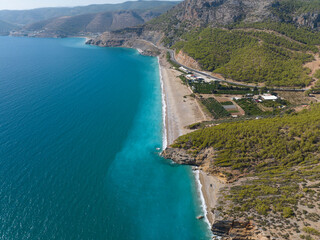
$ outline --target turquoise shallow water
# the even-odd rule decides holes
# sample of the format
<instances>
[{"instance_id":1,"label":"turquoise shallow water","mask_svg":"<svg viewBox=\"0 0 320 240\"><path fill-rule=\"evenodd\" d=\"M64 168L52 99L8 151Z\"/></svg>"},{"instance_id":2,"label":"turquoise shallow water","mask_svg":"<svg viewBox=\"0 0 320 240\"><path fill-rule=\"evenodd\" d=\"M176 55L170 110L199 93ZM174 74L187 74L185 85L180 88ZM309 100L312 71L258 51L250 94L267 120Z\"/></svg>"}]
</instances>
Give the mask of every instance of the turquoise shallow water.
<instances>
[{"instance_id":1,"label":"turquoise shallow water","mask_svg":"<svg viewBox=\"0 0 320 240\"><path fill-rule=\"evenodd\" d=\"M200 213L199 202L192 173L188 167L174 165L158 156L156 148L162 146L161 92L157 59L138 55L136 51L127 49L100 48L91 46L84 46L84 39L37 39L0 37L0 216L0 239L88 239L99 240L154 239L169 240L206 239L210 236L206 223L195 218Z\"/></svg>"}]
</instances>

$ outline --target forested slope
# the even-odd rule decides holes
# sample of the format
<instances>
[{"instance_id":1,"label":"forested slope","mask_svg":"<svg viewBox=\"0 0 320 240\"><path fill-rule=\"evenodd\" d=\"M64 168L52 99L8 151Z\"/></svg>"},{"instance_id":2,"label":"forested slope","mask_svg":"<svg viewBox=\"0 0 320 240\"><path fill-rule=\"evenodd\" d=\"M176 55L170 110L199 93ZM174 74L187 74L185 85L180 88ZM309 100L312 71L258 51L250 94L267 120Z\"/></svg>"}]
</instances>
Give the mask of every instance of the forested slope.
<instances>
[{"instance_id":1,"label":"forested slope","mask_svg":"<svg viewBox=\"0 0 320 240\"><path fill-rule=\"evenodd\" d=\"M309 110L305 110L297 114L291 114L268 119L243 121L232 123L224 123L213 127L205 128L183 136L177 139L170 150L165 150L169 153L168 157L177 156L170 151L175 150L179 155L179 149L184 149L189 155L189 159L197 158L197 166L208 166L207 171L216 175L224 175L228 181L233 182L223 192L223 196L219 205L215 210L226 219L241 217L254 220L261 227L266 227L270 230L280 228L280 239L292 239L288 237L303 231L306 226L316 230L319 226L319 201L320 193L319 189L320 175L320 105L312 105Z\"/></svg>"},{"instance_id":2,"label":"forested slope","mask_svg":"<svg viewBox=\"0 0 320 240\"><path fill-rule=\"evenodd\" d=\"M311 79L308 75L308 69L303 68L304 63L312 60L311 54L317 54L319 42L320 0L263 0L259 1L253 0L234 1L228 0L214 1L199 0L195 1L186 0L166 13L148 23L147 27L151 29L159 29L165 33L163 44L178 50L182 50L199 62L203 69L220 73L225 77L238 81L254 83L264 83L268 86L279 86L304 87L310 83Z\"/></svg>"},{"instance_id":3,"label":"forested slope","mask_svg":"<svg viewBox=\"0 0 320 240\"><path fill-rule=\"evenodd\" d=\"M178 51L182 50L197 61L204 70L213 71L217 73L221 73L224 77L239 81L253 83L266 83L267 86L279 86L304 87L308 85L312 79L308 75L310 70L303 68L303 64L313 60L313 55L319 51L315 44L320 44L320 33L297 28L290 24L283 24L272 23L268 24L255 24L229 27L229 29L210 28L198 29L182 35L180 40L172 47Z\"/></svg>"}]
</instances>

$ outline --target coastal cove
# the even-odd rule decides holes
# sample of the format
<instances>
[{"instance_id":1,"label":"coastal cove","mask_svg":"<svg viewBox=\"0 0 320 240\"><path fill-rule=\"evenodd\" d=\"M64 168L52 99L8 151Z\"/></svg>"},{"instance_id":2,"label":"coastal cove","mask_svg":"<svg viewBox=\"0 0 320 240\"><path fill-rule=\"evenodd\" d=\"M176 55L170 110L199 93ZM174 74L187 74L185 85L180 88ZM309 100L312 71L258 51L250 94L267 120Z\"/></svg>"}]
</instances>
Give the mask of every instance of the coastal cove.
<instances>
[{"instance_id":1,"label":"coastal cove","mask_svg":"<svg viewBox=\"0 0 320 240\"><path fill-rule=\"evenodd\" d=\"M85 45L83 39L78 38L56 39L41 39L0 37L0 115L0 169L1 187L0 192L3 211L0 216L1 225L0 234L4 239L128 239L209 239L211 235L207 222L195 218L203 213L194 175L190 167L177 165L159 156L163 142L162 94L158 58L142 56L136 50L120 48L103 48ZM172 143L172 139L187 132L178 127L202 119L202 115L194 114L190 119L172 118L175 108L182 108L186 116L199 108L193 100L183 101L182 95L180 105L170 104L174 85L167 83L165 74L174 74L161 68L161 73L166 94L167 116L166 120L168 143Z\"/></svg>"}]
</instances>

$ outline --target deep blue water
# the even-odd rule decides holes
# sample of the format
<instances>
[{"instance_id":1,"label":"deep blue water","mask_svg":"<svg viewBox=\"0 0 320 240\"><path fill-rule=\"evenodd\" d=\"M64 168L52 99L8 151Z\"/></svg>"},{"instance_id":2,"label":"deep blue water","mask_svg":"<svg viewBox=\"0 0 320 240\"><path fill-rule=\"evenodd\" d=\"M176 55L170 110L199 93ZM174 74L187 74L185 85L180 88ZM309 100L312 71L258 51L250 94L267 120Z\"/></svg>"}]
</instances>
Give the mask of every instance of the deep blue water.
<instances>
[{"instance_id":1,"label":"deep blue water","mask_svg":"<svg viewBox=\"0 0 320 240\"><path fill-rule=\"evenodd\" d=\"M156 148L162 146L161 94L157 58L140 56L135 50L124 49L102 48L84 45L84 39L39 39L0 37L0 239L8 240L27 239L68 239L149 240L169 240L208 239L209 234L206 223L195 218L201 212L192 173L188 167L174 165L158 156Z\"/></svg>"}]
</instances>

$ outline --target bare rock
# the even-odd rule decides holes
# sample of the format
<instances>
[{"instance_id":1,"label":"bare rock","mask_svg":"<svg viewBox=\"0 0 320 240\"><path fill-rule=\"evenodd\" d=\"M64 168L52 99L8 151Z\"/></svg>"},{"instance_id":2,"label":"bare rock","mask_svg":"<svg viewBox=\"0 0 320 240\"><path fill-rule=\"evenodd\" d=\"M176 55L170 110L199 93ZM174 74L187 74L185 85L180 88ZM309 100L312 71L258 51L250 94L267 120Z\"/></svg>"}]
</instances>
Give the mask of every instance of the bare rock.
<instances>
[{"instance_id":1,"label":"bare rock","mask_svg":"<svg viewBox=\"0 0 320 240\"><path fill-rule=\"evenodd\" d=\"M170 159L179 164L186 165L199 165L199 163L197 163L195 156L194 156L187 151L187 150L179 148L180 149L175 148L171 148L169 147L162 152L162 156L167 159Z\"/></svg>"},{"instance_id":2,"label":"bare rock","mask_svg":"<svg viewBox=\"0 0 320 240\"><path fill-rule=\"evenodd\" d=\"M254 239L253 234L254 227L250 221L230 220L220 220L215 222L212 226L211 230L212 230L213 234L224 238L221 239L239 240L243 240Z\"/></svg>"}]
</instances>

